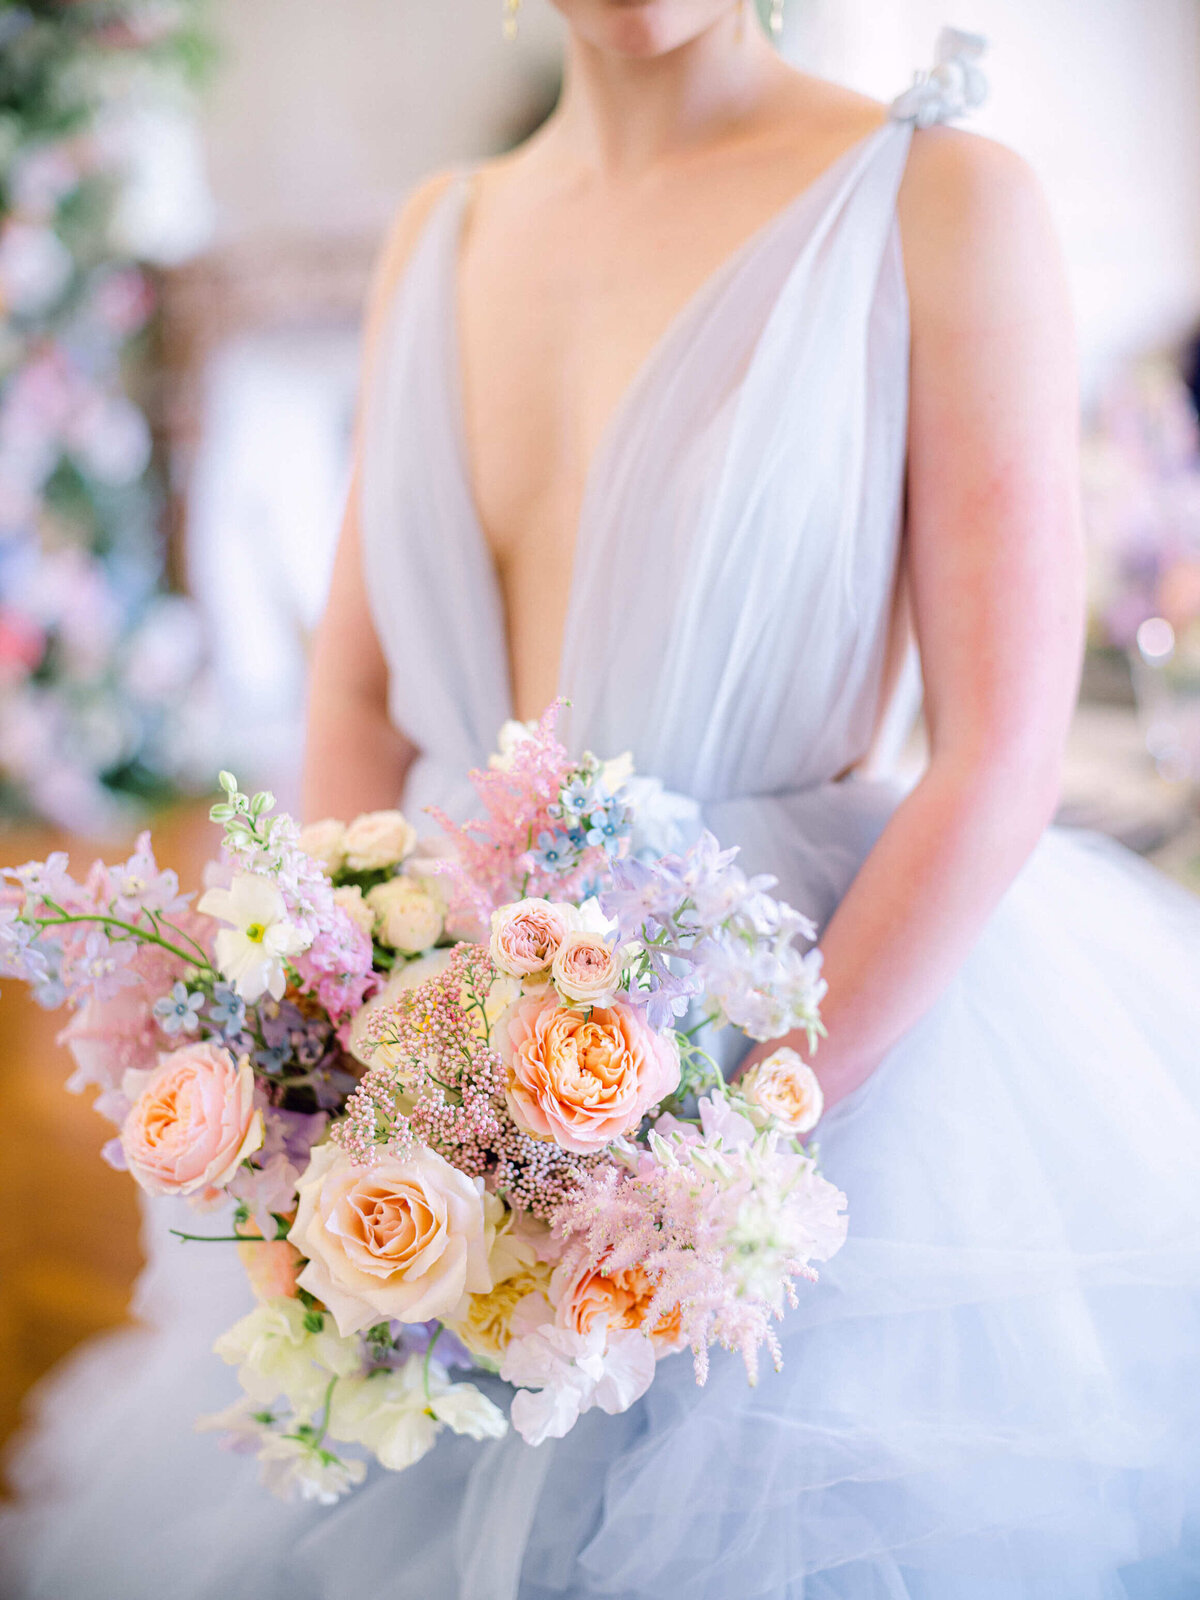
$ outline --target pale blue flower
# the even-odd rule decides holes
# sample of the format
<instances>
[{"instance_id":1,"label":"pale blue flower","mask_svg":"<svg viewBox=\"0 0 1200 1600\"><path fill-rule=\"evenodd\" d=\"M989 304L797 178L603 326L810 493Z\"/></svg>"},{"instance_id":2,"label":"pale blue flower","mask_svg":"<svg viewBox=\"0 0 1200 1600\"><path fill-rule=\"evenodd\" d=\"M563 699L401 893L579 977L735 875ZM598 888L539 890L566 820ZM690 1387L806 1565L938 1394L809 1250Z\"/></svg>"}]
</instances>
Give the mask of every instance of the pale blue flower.
<instances>
[{"instance_id":1,"label":"pale blue flower","mask_svg":"<svg viewBox=\"0 0 1200 1600\"><path fill-rule=\"evenodd\" d=\"M152 1012L165 1033L171 1036L184 1032L189 1034L199 1029L199 1012L205 1001L205 995L200 991L189 991L183 981L176 981L168 994L155 1001Z\"/></svg>"}]
</instances>

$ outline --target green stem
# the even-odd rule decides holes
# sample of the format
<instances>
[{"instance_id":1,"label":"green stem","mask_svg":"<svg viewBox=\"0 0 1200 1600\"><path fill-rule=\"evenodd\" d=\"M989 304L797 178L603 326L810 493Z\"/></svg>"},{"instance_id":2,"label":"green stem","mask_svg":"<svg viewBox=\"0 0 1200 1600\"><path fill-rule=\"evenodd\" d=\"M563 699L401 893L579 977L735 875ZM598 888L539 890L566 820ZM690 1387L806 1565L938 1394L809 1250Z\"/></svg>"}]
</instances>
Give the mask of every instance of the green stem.
<instances>
[{"instance_id":1,"label":"green stem","mask_svg":"<svg viewBox=\"0 0 1200 1600\"><path fill-rule=\"evenodd\" d=\"M183 930L168 922L159 915L151 911L146 912L156 933L160 935L161 926L165 926L175 935L183 939L196 951L199 958L196 964L205 967L209 967L209 959L208 954L197 940Z\"/></svg>"},{"instance_id":2,"label":"green stem","mask_svg":"<svg viewBox=\"0 0 1200 1600\"><path fill-rule=\"evenodd\" d=\"M425 1355L423 1365L423 1384L427 1402L432 1406L432 1397L429 1386L429 1377L431 1360L435 1346L444 1329L444 1325L439 1322L436 1330L431 1337Z\"/></svg>"},{"instance_id":3,"label":"green stem","mask_svg":"<svg viewBox=\"0 0 1200 1600\"><path fill-rule=\"evenodd\" d=\"M333 1374L326 1388L320 1430L314 1442L314 1447L319 1449L323 1442L329 1425L332 1396L338 1381L338 1374Z\"/></svg>"},{"instance_id":4,"label":"green stem","mask_svg":"<svg viewBox=\"0 0 1200 1600\"><path fill-rule=\"evenodd\" d=\"M189 965L202 965L215 979L217 975L209 964L206 957L198 964L193 955L164 939L156 933L149 932L143 927L106 914L68 914L61 907L53 906L60 915L50 918L29 918L40 928L83 923L97 923L120 929L145 943L157 945Z\"/></svg>"},{"instance_id":5,"label":"green stem","mask_svg":"<svg viewBox=\"0 0 1200 1600\"><path fill-rule=\"evenodd\" d=\"M201 1242L248 1242L255 1243L278 1242L277 1239L269 1239L261 1235L242 1235L235 1233L227 1235L195 1235L170 1228L170 1233L184 1241Z\"/></svg>"}]
</instances>

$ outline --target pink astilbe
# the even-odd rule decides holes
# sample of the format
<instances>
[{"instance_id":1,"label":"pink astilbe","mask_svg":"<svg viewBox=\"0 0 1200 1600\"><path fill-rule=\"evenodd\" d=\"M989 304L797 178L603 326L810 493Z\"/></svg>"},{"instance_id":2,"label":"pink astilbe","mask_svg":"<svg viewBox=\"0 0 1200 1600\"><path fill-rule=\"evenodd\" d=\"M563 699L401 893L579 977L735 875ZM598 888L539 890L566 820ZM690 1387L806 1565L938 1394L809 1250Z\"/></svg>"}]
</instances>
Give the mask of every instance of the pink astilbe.
<instances>
[{"instance_id":1,"label":"pink astilbe","mask_svg":"<svg viewBox=\"0 0 1200 1600\"><path fill-rule=\"evenodd\" d=\"M563 700L554 701L527 737L517 740L500 765L471 771L469 777L484 806L486 817L458 825L438 808L429 809L452 846L452 857L432 868L444 886L452 915L485 928L493 908L529 895L568 900L573 886L558 875L537 870L533 849L542 833L554 833L562 824L551 812L576 765L555 734ZM574 872L572 880L586 877L586 869ZM604 851L588 852L602 863Z\"/></svg>"},{"instance_id":2,"label":"pink astilbe","mask_svg":"<svg viewBox=\"0 0 1200 1600\"><path fill-rule=\"evenodd\" d=\"M781 1356L773 1324L795 1300L795 1280L816 1278L811 1262L831 1258L845 1238L844 1197L816 1172L814 1161L778 1131L759 1133L721 1098L701 1101L701 1131L664 1117L648 1151L630 1148L624 1166L609 1164L587 1175L577 1195L560 1207L553 1224L565 1241L564 1272L587 1267L611 1275L640 1266L655 1288L642 1322L647 1327L678 1312L682 1338L692 1346L698 1383L707 1378L708 1348L715 1343L741 1354L752 1383L757 1377L759 1351L765 1346L777 1367Z\"/></svg>"}]
</instances>

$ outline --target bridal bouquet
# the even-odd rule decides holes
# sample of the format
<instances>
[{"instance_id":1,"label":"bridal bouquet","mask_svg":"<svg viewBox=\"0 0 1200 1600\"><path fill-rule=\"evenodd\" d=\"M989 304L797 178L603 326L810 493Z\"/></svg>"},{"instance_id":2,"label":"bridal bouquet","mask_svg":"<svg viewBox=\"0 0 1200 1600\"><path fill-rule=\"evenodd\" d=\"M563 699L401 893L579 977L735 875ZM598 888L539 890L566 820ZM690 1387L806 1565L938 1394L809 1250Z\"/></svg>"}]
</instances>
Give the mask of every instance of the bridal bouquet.
<instances>
[{"instance_id":1,"label":"bridal bouquet","mask_svg":"<svg viewBox=\"0 0 1200 1600\"><path fill-rule=\"evenodd\" d=\"M624 763L572 758L555 736L555 706L535 725L508 725L489 769L472 774L484 817L463 827L434 812L441 834L425 842L397 811L298 828L264 793L250 798L223 774L224 850L196 904L155 861L146 835L123 866L96 865L77 883L62 855L4 872L0 908L0 973L26 980L44 1005L72 1008L63 1036L78 1063L70 1088L98 1085L97 1107L120 1128L105 1153L152 1196L185 1196L198 1212L220 1208L222 1232L179 1231L182 1240L228 1241L239 1253L258 1305L217 1340L217 1354L237 1368L243 1399L199 1425L258 1455L264 1480L275 1492L331 1501L366 1475L355 1445L395 1471L418 1461L444 1427L484 1440L514 1426L531 1445L566 1433L589 1407L621 1412L648 1390L660 1359L689 1347L702 1383L713 1344L740 1352L753 1382L762 1348L779 1364L775 1322L845 1237L844 1198L821 1175L803 1141L822 1113L819 1084L797 1054L784 1048L730 1085L700 1046L710 1027L732 1024L760 1041L802 1029L815 1046L823 986L812 924L769 894L773 879L747 878L707 832L672 853L652 841L663 795Z\"/></svg>"}]
</instances>

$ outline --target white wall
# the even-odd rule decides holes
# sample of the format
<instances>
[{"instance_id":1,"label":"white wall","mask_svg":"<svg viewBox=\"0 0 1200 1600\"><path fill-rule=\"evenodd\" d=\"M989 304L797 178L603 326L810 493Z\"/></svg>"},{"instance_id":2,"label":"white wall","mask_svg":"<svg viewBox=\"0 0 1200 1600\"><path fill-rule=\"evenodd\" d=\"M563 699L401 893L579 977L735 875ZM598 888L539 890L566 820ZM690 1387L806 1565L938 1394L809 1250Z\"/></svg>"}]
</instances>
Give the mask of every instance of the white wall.
<instances>
[{"instance_id":1,"label":"white wall","mask_svg":"<svg viewBox=\"0 0 1200 1600\"><path fill-rule=\"evenodd\" d=\"M988 35L992 97L971 125L1015 147L1033 163L1045 186L1062 235L1075 297L1087 389L1091 390L1116 358L1149 345L1176 338L1200 317L1200 3L1196 0L789 0L795 12L787 33L788 54L812 69L888 98L911 65L928 63L939 27L944 21Z\"/></svg>"},{"instance_id":2,"label":"white wall","mask_svg":"<svg viewBox=\"0 0 1200 1600\"><path fill-rule=\"evenodd\" d=\"M210 11L224 52L207 101L205 125L211 176L219 207L218 242L297 232L380 232L404 193L419 177L445 164L491 151L508 120L553 69L560 29L544 0L526 0L516 42L503 39L501 0L214 0Z\"/></svg>"}]
</instances>

